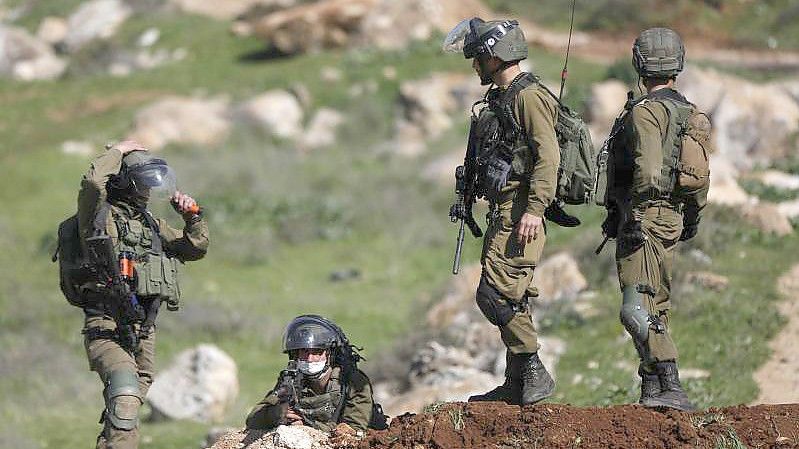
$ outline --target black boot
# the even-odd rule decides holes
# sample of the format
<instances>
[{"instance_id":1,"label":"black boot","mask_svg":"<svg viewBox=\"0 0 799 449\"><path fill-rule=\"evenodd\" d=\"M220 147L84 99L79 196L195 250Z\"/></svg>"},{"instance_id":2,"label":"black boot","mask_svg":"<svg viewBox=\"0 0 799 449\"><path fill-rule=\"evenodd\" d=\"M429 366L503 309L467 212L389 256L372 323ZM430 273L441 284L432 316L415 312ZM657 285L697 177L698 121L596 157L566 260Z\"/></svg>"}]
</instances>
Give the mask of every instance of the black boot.
<instances>
[{"instance_id":1,"label":"black boot","mask_svg":"<svg viewBox=\"0 0 799 449\"><path fill-rule=\"evenodd\" d=\"M647 407L663 407L675 409L683 411L692 411L697 409L689 400L680 383L676 362L672 361L658 362L655 365L657 376L660 382L661 391L653 396L642 401L642 404Z\"/></svg>"},{"instance_id":2,"label":"black boot","mask_svg":"<svg viewBox=\"0 0 799 449\"><path fill-rule=\"evenodd\" d=\"M661 392L660 379L656 373L645 370L643 364L639 365L638 373L641 378L641 394L638 403L643 405L645 401L650 399Z\"/></svg>"},{"instance_id":3,"label":"black boot","mask_svg":"<svg viewBox=\"0 0 799 449\"><path fill-rule=\"evenodd\" d=\"M512 358L516 358L520 360L522 385L521 386L521 405L525 405L534 404L550 396L554 390L555 383L543 364L536 352L531 354L523 354L513 355Z\"/></svg>"},{"instance_id":4,"label":"black boot","mask_svg":"<svg viewBox=\"0 0 799 449\"><path fill-rule=\"evenodd\" d=\"M520 405L521 401L521 367L519 364L519 359L508 354L506 356L505 382L492 390L483 394L470 396L467 402L499 401L512 405Z\"/></svg>"}]
</instances>

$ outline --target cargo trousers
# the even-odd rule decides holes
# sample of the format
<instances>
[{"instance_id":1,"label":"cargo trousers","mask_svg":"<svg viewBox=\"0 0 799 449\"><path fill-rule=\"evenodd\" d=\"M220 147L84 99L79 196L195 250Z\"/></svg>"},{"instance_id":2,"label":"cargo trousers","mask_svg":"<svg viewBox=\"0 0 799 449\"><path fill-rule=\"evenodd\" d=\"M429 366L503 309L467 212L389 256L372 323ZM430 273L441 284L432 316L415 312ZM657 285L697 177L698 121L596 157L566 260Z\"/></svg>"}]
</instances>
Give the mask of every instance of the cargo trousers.
<instances>
[{"instance_id":1,"label":"cargo trousers","mask_svg":"<svg viewBox=\"0 0 799 449\"><path fill-rule=\"evenodd\" d=\"M91 335L99 332L107 334L112 332L117 328L113 319L106 315L93 315L87 314L85 319L84 336L84 342L90 369L98 374L104 387L108 386L108 377L111 372L123 370L135 373L138 379L139 389L142 401L153 381L155 362L155 326L152 327L146 337L140 340L138 350L135 356L131 354L122 347L116 339L105 337L98 337ZM104 427L97 439L96 449L137 449L139 441L139 432L138 425L133 430L124 430L116 428L111 424L109 419L104 419ZM126 413L134 415L138 414L141 403L129 405Z\"/></svg>"}]
</instances>

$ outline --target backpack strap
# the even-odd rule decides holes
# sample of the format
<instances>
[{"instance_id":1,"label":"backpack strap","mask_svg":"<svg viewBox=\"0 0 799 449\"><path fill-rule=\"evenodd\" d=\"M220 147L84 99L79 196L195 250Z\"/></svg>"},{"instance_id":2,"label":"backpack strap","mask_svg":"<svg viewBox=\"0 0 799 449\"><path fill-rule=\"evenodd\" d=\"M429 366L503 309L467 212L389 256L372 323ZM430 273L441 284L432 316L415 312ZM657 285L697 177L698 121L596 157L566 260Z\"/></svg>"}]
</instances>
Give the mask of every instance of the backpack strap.
<instances>
[{"instance_id":1,"label":"backpack strap","mask_svg":"<svg viewBox=\"0 0 799 449\"><path fill-rule=\"evenodd\" d=\"M150 211L145 209L140 209L154 235L152 241L152 250L158 254L162 254L163 252L162 236L160 232L160 227L152 215Z\"/></svg>"},{"instance_id":2,"label":"backpack strap","mask_svg":"<svg viewBox=\"0 0 799 449\"><path fill-rule=\"evenodd\" d=\"M655 96L653 100L658 102L664 106L667 112L669 120L668 127L662 139L663 159L659 188L664 198L669 198L676 187L682 164L680 163L682 148L682 140L688 129L688 122L694 108L692 104L686 101L681 101L685 98L670 89L661 89L668 92ZM656 90L653 94L660 92Z\"/></svg>"},{"instance_id":3,"label":"backpack strap","mask_svg":"<svg viewBox=\"0 0 799 449\"><path fill-rule=\"evenodd\" d=\"M107 201L103 201L98 208L93 221L92 230L92 235L95 236L106 234L106 226L109 215L111 211L111 204Z\"/></svg>"}]
</instances>

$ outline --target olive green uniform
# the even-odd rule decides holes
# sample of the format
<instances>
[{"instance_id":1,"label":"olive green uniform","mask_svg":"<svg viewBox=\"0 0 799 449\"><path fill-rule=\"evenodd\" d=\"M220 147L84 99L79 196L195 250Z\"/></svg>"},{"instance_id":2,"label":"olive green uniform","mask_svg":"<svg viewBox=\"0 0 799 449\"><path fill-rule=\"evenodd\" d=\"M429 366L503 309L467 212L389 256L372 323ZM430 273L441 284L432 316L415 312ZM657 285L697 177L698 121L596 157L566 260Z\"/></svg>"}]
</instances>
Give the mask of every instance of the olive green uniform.
<instances>
[{"instance_id":1,"label":"olive green uniform","mask_svg":"<svg viewBox=\"0 0 799 449\"><path fill-rule=\"evenodd\" d=\"M319 430L327 432L332 430L340 423L345 423L357 430L366 430L371 422L374 404L371 385L367 376L359 370L354 370L346 381L345 398L342 394L342 379L340 368L334 367L323 393L317 393L307 380L303 382L304 387L299 394L298 402L294 408L304 419L306 424ZM268 429L276 427L282 423L288 405L280 403L277 394L272 390L251 411L246 420L246 428L257 429ZM338 420L334 421L335 411L343 399L344 403Z\"/></svg>"},{"instance_id":2,"label":"olive green uniform","mask_svg":"<svg viewBox=\"0 0 799 449\"><path fill-rule=\"evenodd\" d=\"M537 335L527 303L530 293L535 294L535 289L531 285L535 268L539 261L546 241L546 231L542 229L531 243L519 244L516 226L524 213L529 213L538 217L544 217L544 211L554 198L557 184L557 175L560 158L558 142L555 132L558 110L555 100L539 84L532 84L519 92L513 104L513 115L523 130L518 142L513 142L512 175L496 201L492 201L492 210L482 252L483 279L477 293L478 303L485 314L484 304L493 303L498 311L495 315L503 315L502 309L512 308L508 318L496 320L504 343L512 354L535 353L539 347Z\"/></svg>"},{"instance_id":3,"label":"olive green uniform","mask_svg":"<svg viewBox=\"0 0 799 449\"><path fill-rule=\"evenodd\" d=\"M643 297L643 304L649 315L657 318L657 322L650 326L648 341L649 360L642 360L646 364L650 365L656 362L677 360L678 353L669 331L669 313L671 294L672 269L676 245L680 238L684 224L697 224L706 205L707 189L687 198L669 198L670 192L661 192L664 152L664 138L667 134L670 123L668 110L661 101L644 100L635 105L625 119L624 133L620 144L623 149L615 161L615 177L611 195L616 201L620 212L619 233L627 220L639 221L646 240L639 248L629 248L622 239L617 240L616 257L619 279L622 290L630 286L636 287Z\"/></svg>"},{"instance_id":4,"label":"olive green uniform","mask_svg":"<svg viewBox=\"0 0 799 449\"><path fill-rule=\"evenodd\" d=\"M106 224L106 232L111 237L115 251L130 251L135 254L138 282L136 290L140 301L145 307L156 299L162 299L175 308L180 294L177 279L177 262L197 260L205 255L208 245L208 228L204 220L198 217L188 220L183 230L174 229L162 220L158 220L164 255L148 254L155 236L142 212L122 201L111 205ZM91 370L97 372L106 389L103 393L107 396L112 373L126 373L138 380L138 399L132 390L115 403L113 413L130 425L131 429L122 429L115 426L105 412L105 426L97 441L97 448L137 448L138 442L137 413L154 377L154 359L155 327L151 328L141 339L135 356L124 349L113 335L116 325L106 308L104 298L98 296L85 307L85 346ZM96 158L83 178L78 199L78 218L80 237L85 238L91 236L94 221L98 211L107 200L106 184L110 177L120 171L123 155L119 150L112 148Z\"/></svg>"}]
</instances>

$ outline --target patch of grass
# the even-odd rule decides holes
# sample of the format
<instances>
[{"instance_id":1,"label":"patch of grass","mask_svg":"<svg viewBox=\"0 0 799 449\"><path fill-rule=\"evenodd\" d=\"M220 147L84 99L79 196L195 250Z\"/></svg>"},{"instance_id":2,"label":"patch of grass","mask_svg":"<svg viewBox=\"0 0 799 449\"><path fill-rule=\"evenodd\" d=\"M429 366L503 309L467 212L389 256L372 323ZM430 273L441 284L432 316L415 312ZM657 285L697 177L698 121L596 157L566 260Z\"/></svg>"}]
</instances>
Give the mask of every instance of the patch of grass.
<instances>
[{"instance_id":1,"label":"patch of grass","mask_svg":"<svg viewBox=\"0 0 799 449\"><path fill-rule=\"evenodd\" d=\"M792 200L799 196L799 189L795 190L787 189L779 189L765 184L759 181L751 179L742 179L739 183L740 185L748 194L753 195L765 201L772 202L779 202Z\"/></svg>"},{"instance_id":2,"label":"patch of grass","mask_svg":"<svg viewBox=\"0 0 799 449\"><path fill-rule=\"evenodd\" d=\"M450 409L448 412L451 422L455 431L460 432L465 428L465 423L463 417L463 410L459 409Z\"/></svg>"},{"instance_id":3,"label":"patch of grass","mask_svg":"<svg viewBox=\"0 0 799 449\"><path fill-rule=\"evenodd\" d=\"M747 447L740 439L734 429L728 428L726 431L726 435L717 436L716 442L715 449L747 449Z\"/></svg>"},{"instance_id":4,"label":"patch of grass","mask_svg":"<svg viewBox=\"0 0 799 449\"><path fill-rule=\"evenodd\" d=\"M721 413L707 413L705 414L695 415L691 417L691 422L694 427L699 428L705 427L712 424L724 424L726 417Z\"/></svg>"}]
</instances>

